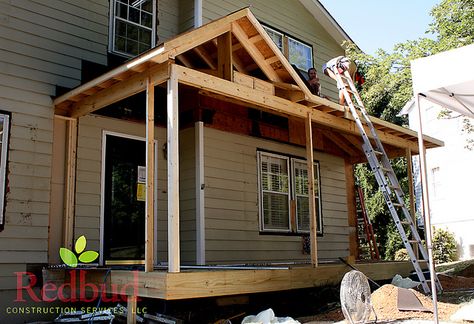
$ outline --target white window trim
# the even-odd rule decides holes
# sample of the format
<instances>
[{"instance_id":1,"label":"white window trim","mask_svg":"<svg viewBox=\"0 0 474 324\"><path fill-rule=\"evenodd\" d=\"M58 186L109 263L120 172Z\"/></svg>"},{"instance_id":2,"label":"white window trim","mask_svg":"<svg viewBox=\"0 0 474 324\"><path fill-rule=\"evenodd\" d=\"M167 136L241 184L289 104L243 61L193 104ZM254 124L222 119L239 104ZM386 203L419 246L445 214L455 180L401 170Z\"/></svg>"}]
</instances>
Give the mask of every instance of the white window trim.
<instances>
[{"instance_id":1,"label":"white window trim","mask_svg":"<svg viewBox=\"0 0 474 324\"><path fill-rule=\"evenodd\" d=\"M320 182L319 163L318 161L314 161L313 164L314 171L314 175L317 180L317 185L316 189L317 195L315 195L315 199L317 199L318 203L316 206L316 216L318 224L319 229L317 231L318 234L322 234L322 215L321 200L320 196L321 192ZM297 158L292 158L291 164L292 178L292 190L294 201L295 199L296 212L298 208L296 197L296 186L293 181L295 178L295 162L298 162L307 165L307 161L303 159ZM295 231L298 233L302 233L306 234L310 233L310 230L300 230L299 227L297 213L296 214L296 227Z\"/></svg>"},{"instance_id":2,"label":"white window trim","mask_svg":"<svg viewBox=\"0 0 474 324\"><path fill-rule=\"evenodd\" d=\"M291 63L294 64L301 70L305 72L307 72L308 69L314 67L314 59L313 50L312 46L309 45L290 36L286 36L288 39L296 43L300 44L305 47L306 47L310 50L311 56L311 63L309 67L306 67L302 68L296 65L296 63ZM290 43L288 40L288 57L290 54ZM290 60L289 56L288 59L289 60Z\"/></svg>"},{"instance_id":3,"label":"white window trim","mask_svg":"<svg viewBox=\"0 0 474 324\"><path fill-rule=\"evenodd\" d=\"M282 47L281 51L282 53L287 59L290 63L291 64L295 64L290 61L289 54L289 39L300 44L309 48L310 49L311 57L311 66L308 68L314 67L314 54L312 45L310 45L293 37L289 35L279 31L267 25L261 25L263 26L265 30L269 30L282 36ZM306 73L308 69L302 69L299 67L297 68Z\"/></svg>"},{"instance_id":4,"label":"white window trim","mask_svg":"<svg viewBox=\"0 0 474 324\"><path fill-rule=\"evenodd\" d=\"M296 228L292 228L291 201L296 200L295 185L294 181L295 177L294 170L296 162L304 163L306 166L306 160L301 158L290 158L289 156L261 151L257 151L257 165L258 177L257 181L258 189L258 197L259 213L260 231L267 233L293 233L297 235L302 235L307 234L311 231L302 230L298 230L298 223L297 215L295 215L296 219ZM266 156L287 160L288 176L289 193L288 194L288 206L289 226L288 230L280 229L269 229L265 227L263 208L263 191L262 186L261 157ZM321 182L319 161L314 161L314 174L317 179L317 188L318 195L316 195L314 199L318 199L317 210L317 220L319 227L316 234L323 234L322 210L321 195Z\"/></svg>"},{"instance_id":5,"label":"white window trim","mask_svg":"<svg viewBox=\"0 0 474 324\"><path fill-rule=\"evenodd\" d=\"M284 46L285 48L284 39L285 35L283 33L276 30L272 28L265 25L263 25L263 26L265 30L269 30L281 36L282 48L280 49L283 54L284 54ZM270 38L272 37L269 34ZM278 48L278 45L277 46Z\"/></svg>"},{"instance_id":6,"label":"white window trim","mask_svg":"<svg viewBox=\"0 0 474 324\"><path fill-rule=\"evenodd\" d=\"M135 56L134 55L124 52L114 50L115 42L115 30L116 26L115 24L116 12L115 5L118 0L109 0L109 35L108 52L116 54L122 56L130 58ZM151 31L152 31L150 48L155 47L156 43L156 36L157 14L157 8L156 1L152 0L153 11L152 16L152 24ZM148 28L141 25L125 19L118 17L119 19L128 23L134 24L141 27ZM136 1L142 1L138 0Z\"/></svg>"},{"instance_id":7,"label":"white window trim","mask_svg":"<svg viewBox=\"0 0 474 324\"><path fill-rule=\"evenodd\" d=\"M257 157L258 157L257 161L258 165L258 181L259 203L260 227L261 231L267 232L286 233L284 232L291 233L291 212L288 213L288 218L289 226L288 230L280 229L275 229L265 228L264 216L263 207L263 192L261 180L262 180L261 163L261 156L267 156L287 160L287 173L289 178L290 176L290 161L289 157L262 151L258 151ZM290 179L288 181L288 195L287 193L289 211L291 207L291 198Z\"/></svg>"},{"instance_id":8,"label":"white window trim","mask_svg":"<svg viewBox=\"0 0 474 324\"><path fill-rule=\"evenodd\" d=\"M4 118L3 122L2 143L1 155L0 168L0 226L5 225L5 205L6 183L6 177L7 173L6 170L8 155L8 148L10 116L6 114L1 114L0 112L0 116Z\"/></svg>"}]
</instances>

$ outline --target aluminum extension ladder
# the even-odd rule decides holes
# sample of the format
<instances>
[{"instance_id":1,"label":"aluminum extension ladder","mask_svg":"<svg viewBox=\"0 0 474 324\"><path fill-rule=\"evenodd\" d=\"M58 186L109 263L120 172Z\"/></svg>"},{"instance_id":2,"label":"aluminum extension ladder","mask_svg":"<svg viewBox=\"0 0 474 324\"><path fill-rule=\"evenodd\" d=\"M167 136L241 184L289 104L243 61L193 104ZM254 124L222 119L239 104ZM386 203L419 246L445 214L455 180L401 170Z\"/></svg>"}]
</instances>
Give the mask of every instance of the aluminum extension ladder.
<instances>
[{"instance_id":1,"label":"aluminum extension ladder","mask_svg":"<svg viewBox=\"0 0 474 324\"><path fill-rule=\"evenodd\" d=\"M339 91L343 92L345 100L349 107L351 113L362 136L364 144L362 146L364 152L381 190L384 198L397 228L402 238L403 242L423 289L426 294L430 294L430 289L423 272L420 266L420 262L426 262L429 266L429 260L427 250L423 245L407 207L404 202L404 194L381 142L365 108L358 92L347 69L340 73L336 63L334 66L328 67L335 75ZM408 239L406 231L403 225L408 225L411 231L413 239ZM435 273L434 275L438 291L442 291L441 285ZM362 123L366 124L372 136L373 145ZM418 248L420 260L418 259L411 244ZM351 98L351 94L356 98L356 104L354 104ZM345 87L349 86L350 90Z\"/></svg>"}]
</instances>

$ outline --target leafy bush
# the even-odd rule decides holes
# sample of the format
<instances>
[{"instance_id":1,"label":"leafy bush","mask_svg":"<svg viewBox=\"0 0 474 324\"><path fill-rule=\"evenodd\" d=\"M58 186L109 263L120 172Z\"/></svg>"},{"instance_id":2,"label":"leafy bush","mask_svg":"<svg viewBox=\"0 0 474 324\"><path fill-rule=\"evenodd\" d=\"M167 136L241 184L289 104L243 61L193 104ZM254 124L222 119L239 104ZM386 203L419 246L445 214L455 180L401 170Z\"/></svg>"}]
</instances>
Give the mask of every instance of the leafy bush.
<instances>
[{"instance_id":1,"label":"leafy bush","mask_svg":"<svg viewBox=\"0 0 474 324\"><path fill-rule=\"evenodd\" d=\"M447 230L439 228L434 231L432 246L433 248L433 258L436 264L450 262L457 260L457 244L455 238L453 234Z\"/></svg>"},{"instance_id":2,"label":"leafy bush","mask_svg":"<svg viewBox=\"0 0 474 324\"><path fill-rule=\"evenodd\" d=\"M410 258L406 249L407 248L401 248L403 249L399 249L395 254L395 261L405 261L410 259Z\"/></svg>"}]
</instances>

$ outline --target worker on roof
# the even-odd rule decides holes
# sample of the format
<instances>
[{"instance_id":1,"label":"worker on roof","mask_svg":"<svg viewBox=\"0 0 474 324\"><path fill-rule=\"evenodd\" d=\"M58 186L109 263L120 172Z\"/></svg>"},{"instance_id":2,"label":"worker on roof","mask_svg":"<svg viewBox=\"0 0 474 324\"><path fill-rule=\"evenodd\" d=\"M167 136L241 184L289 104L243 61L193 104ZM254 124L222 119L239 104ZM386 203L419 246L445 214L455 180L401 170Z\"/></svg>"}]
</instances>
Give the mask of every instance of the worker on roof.
<instances>
[{"instance_id":1,"label":"worker on roof","mask_svg":"<svg viewBox=\"0 0 474 324\"><path fill-rule=\"evenodd\" d=\"M312 67L307 70L308 76L307 85L312 94L319 96L321 95L321 89L320 80L317 73L316 68Z\"/></svg>"},{"instance_id":2,"label":"worker on roof","mask_svg":"<svg viewBox=\"0 0 474 324\"><path fill-rule=\"evenodd\" d=\"M337 57L332 59L323 65L323 73L328 76L335 80L337 79L334 73L334 70L336 67L341 75L344 71L348 71L351 78L355 81L355 77L357 69L356 64L346 57L342 56ZM344 106L345 102L344 94L341 88L339 91L339 104ZM346 84L346 88L350 88L348 84Z\"/></svg>"}]
</instances>

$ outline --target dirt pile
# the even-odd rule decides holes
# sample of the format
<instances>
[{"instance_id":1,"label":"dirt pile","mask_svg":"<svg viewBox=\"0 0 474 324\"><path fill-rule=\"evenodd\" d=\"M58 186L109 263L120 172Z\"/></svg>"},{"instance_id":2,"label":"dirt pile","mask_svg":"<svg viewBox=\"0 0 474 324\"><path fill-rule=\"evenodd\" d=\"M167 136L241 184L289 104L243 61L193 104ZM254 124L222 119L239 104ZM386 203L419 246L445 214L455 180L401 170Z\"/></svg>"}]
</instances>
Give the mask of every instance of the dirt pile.
<instances>
[{"instance_id":1,"label":"dirt pile","mask_svg":"<svg viewBox=\"0 0 474 324\"><path fill-rule=\"evenodd\" d=\"M397 287L389 284L387 284L373 292L371 296L371 301L378 318L380 320L409 319L433 319L433 312L405 311L399 311L397 307L398 289ZM438 315L440 320L449 320L450 316L460 307L456 305L438 302ZM432 311L433 307L432 299L414 290L411 290L419 299L423 306Z\"/></svg>"}]
</instances>

